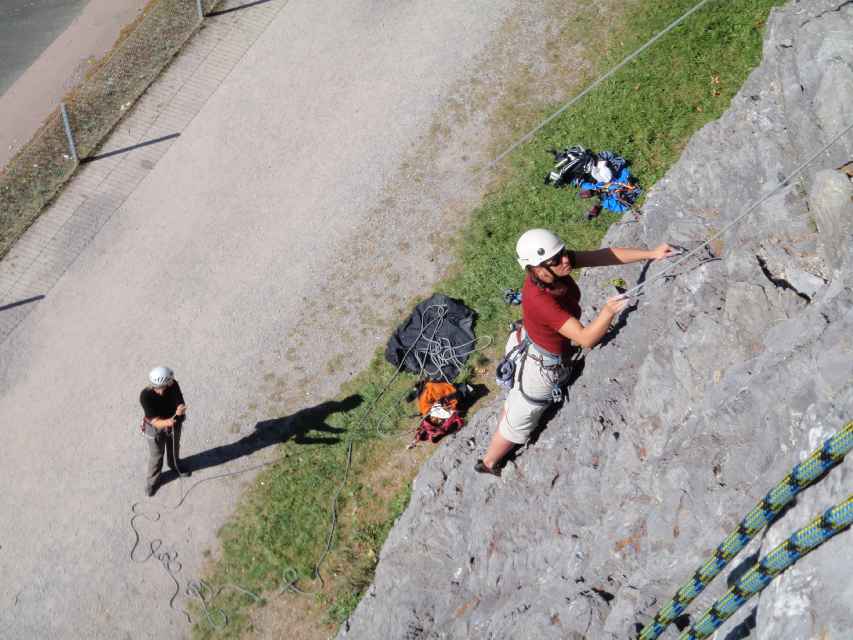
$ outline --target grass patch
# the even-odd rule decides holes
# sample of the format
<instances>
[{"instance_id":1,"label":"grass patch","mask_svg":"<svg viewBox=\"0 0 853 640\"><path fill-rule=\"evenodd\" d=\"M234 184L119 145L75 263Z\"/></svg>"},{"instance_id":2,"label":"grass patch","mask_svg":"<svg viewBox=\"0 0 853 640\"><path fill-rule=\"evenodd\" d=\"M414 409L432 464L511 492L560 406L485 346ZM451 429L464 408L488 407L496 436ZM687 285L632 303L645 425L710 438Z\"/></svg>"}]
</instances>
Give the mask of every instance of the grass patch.
<instances>
[{"instance_id":1,"label":"grass patch","mask_svg":"<svg viewBox=\"0 0 853 640\"><path fill-rule=\"evenodd\" d=\"M503 303L501 289L521 283L521 273L513 258L516 238L526 229L538 226L554 229L575 249L597 247L613 215L588 223L581 217L584 206L571 190L556 190L541 183L552 162L545 148L580 143L595 150L612 149L628 157L646 190L675 162L690 136L704 124L719 117L760 57L763 25L769 10L782 0L731 0L709 5L537 135L533 141L516 151L501 183L475 212L459 243L457 269L438 289L462 300L478 312L478 334L504 335L503 324L515 311ZM369 370L357 376L348 392L360 394L365 400L357 409L328 418L331 425L346 430L339 444L301 445L290 442L281 447L282 461L261 475L221 534L222 558L210 568L212 585L235 584L257 592L275 593L283 576L288 570L301 578L300 588L316 589L326 617L319 632L328 636L351 613L372 578L377 556L391 526L408 501L408 486L429 447L419 448L415 457L398 455L406 439L401 433L409 410L400 399L413 380L401 375L381 399L378 393L393 371L377 356ZM693 5L695 0L651 0L629 9L608 43L583 42L603 56L598 72L611 66ZM352 470L341 496L333 551L325 568L326 583L322 588L311 576L328 534L331 499L343 479L347 437L355 441ZM227 612L232 623L218 632L199 622L194 628L195 638L236 638L252 628L246 599L225 591L217 605Z\"/></svg>"},{"instance_id":2,"label":"grass patch","mask_svg":"<svg viewBox=\"0 0 853 640\"><path fill-rule=\"evenodd\" d=\"M137 20L123 30L111 51L89 69L84 80L63 99L67 106L79 157L84 158L92 154L127 111L127 107L135 101L161 72L199 25L196 4L190 0L151 0ZM71 177L78 166L70 157L60 117L57 109L52 113L34 136L8 163L0 174L0 259L4 256ZM209 12L219 0L205 0L204 5Z\"/></svg>"},{"instance_id":3,"label":"grass patch","mask_svg":"<svg viewBox=\"0 0 853 640\"><path fill-rule=\"evenodd\" d=\"M356 408L327 417L327 425L344 430L338 443L286 444L280 448L281 458L275 465L260 474L232 518L221 530L222 558L212 569L209 581L213 586L233 584L257 593L279 592L295 578L302 590L315 592L325 609L324 620L318 620L329 634L348 616L372 578L379 551L396 517L404 510L408 500L408 482L427 449L422 447L416 460L405 449L406 436L399 428L412 409L402 401L413 383L412 376L402 375L385 388L394 370L377 356L371 367L347 385L363 400ZM195 638L237 638L251 626L247 614L245 595L225 590L214 604L226 612L230 623L221 630L212 629L200 615L193 629ZM324 550L330 529L332 500L345 478L348 441L354 442L349 480L340 493L337 508L338 522L333 539L334 552L320 568L324 581L315 580L315 567ZM401 453L404 457L388 468L387 463ZM399 473L401 466L409 466L408 473Z\"/></svg>"}]
</instances>

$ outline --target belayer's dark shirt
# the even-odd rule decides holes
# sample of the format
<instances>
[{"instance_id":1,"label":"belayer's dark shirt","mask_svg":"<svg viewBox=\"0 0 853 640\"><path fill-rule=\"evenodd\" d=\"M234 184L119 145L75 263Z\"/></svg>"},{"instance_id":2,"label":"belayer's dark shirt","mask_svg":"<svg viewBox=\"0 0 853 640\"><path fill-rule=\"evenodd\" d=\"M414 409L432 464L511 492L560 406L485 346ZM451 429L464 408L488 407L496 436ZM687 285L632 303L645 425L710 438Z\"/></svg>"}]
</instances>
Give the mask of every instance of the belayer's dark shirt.
<instances>
[{"instance_id":1,"label":"belayer's dark shirt","mask_svg":"<svg viewBox=\"0 0 853 640\"><path fill-rule=\"evenodd\" d=\"M181 390L177 381L174 381L166 390L162 396L156 393L153 388L147 387L143 389L140 395L140 401L146 418L151 419L157 418L168 419L173 417L179 404L184 404L184 399Z\"/></svg>"}]
</instances>

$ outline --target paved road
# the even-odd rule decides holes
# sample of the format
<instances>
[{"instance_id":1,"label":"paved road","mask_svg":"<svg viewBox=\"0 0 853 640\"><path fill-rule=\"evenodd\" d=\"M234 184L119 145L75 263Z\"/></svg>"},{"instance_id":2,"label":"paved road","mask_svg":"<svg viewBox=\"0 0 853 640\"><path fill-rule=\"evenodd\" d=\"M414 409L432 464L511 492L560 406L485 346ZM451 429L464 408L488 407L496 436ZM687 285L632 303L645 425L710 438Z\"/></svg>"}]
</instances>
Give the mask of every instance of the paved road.
<instances>
[{"instance_id":1,"label":"paved road","mask_svg":"<svg viewBox=\"0 0 853 640\"><path fill-rule=\"evenodd\" d=\"M81 11L87 0L0 0L0 96L15 80L55 39Z\"/></svg>"},{"instance_id":2,"label":"paved road","mask_svg":"<svg viewBox=\"0 0 853 640\"><path fill-rule=\"evenodd\" d=\"M142 499L145 444L136 433L140 415L136 402L148 368L161 363L175 367L191 410L184 441L185 454L199 453L251 432L257 421L283 416L332 397L341 381L362 367L387 334L388 324L415 293L426 293L448 262L439 230L453 227L479 192L463 169L479 152L436 134L450 102L471 85L517 4L509 0L411 0L405 3L382 0L274 0L215 18L193 46L199 64L189 73L179 60L152 91L148 106L121 125L108 149L126 146L126 139L170 133L168 117L184 118L177 138L89 165L33 232L48 238L32 252L24 242L0 267L18 287L46 298L30 304L0 345L0 414L4 487L0 494L0 624L1 638L161 638L186 636L182 596L169 608L175 585L159 562L131 563L130 505ZM145 544L157 537L180 557L180 586L203 570L203 550L215 547L215 532L228 516L250 474L199 484L179 511L163 510L160 522L139 522ZM270 458L269 450L196 472L191 483ZM157 503L174 504L182 487L174 481L158 492ZM55 270L54 279L27 280L28 272ZM266 16L258 34L242 24ZM55 240L71 227L77 229L64 247ZM237 61L232 67L216 62L217 51ZM88 216L95 221L83 230L69 225Z\"/></svg>"},{"instance_id":3,"label":"paved road","mask_svg":"<svg viewBox=\"0 0 853 640\"><path fill-rule=\"evenodd\" d=\"M132 21L149 0L0 0L0 128L0 168L4 165L23 144L27 142L57 105L60 99L82 79L91 61L109 51L123 27Z\"/></svg>"}]
</instances>

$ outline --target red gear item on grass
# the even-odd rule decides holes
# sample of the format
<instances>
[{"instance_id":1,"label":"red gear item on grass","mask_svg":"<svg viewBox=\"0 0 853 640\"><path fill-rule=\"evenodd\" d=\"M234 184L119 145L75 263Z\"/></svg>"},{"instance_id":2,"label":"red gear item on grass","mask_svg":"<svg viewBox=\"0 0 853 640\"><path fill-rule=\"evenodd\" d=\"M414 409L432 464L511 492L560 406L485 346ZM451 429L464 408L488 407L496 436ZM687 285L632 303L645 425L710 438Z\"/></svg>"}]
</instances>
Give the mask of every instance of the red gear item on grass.
<instances>
[{"instance_id":1,"label":"red gear item on grass","mask_svg":"<svg viewBox=\"0 0 853 640\"><path fill-rule=\"evenodd\" d=\"M428 440L433 443L437 442L446 435L455 431L464 426L464 422L457 412L454 411L451 416L438 425L432 423L429 418L423 418L415 434L413 442L410 446L414 446L417 442Z\"/></svg>"}]
</instances>

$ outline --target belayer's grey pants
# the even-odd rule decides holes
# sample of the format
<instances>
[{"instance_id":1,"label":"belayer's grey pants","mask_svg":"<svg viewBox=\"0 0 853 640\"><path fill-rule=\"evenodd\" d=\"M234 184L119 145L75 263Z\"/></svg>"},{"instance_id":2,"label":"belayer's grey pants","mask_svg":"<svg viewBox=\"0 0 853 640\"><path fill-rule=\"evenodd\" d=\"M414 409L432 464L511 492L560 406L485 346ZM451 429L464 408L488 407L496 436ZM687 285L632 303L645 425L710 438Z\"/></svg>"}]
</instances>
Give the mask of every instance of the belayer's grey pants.
<instances>
[{"instance_id":1,"label":"belayer's grey pants","mask_svg":"<svg viewBox=\"0 0 853 640\"><path fill-rule=\"evenodd\" d=\"M151 426L146 424L144 432L149 445L149 461L148 465L146 489L151 489L155 487L159 480L163 466L164 450L167 455L167 462L170 469L177 471L177 467L180 463L179 451L180 445L181 426L177 425L171 429L163 430L158 430Z\"/></svg>"}]
</instances>

